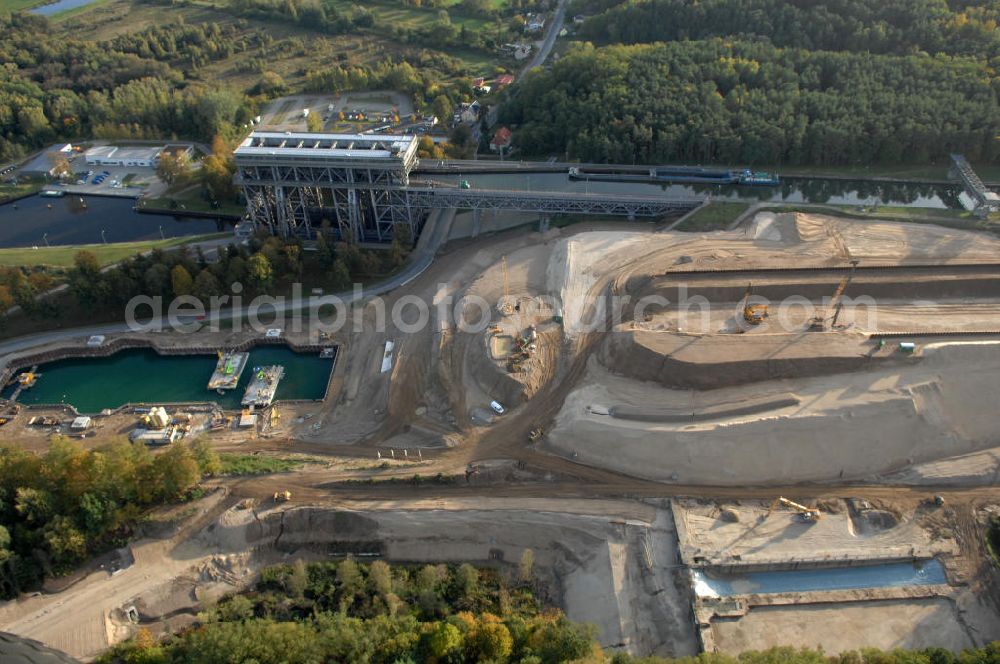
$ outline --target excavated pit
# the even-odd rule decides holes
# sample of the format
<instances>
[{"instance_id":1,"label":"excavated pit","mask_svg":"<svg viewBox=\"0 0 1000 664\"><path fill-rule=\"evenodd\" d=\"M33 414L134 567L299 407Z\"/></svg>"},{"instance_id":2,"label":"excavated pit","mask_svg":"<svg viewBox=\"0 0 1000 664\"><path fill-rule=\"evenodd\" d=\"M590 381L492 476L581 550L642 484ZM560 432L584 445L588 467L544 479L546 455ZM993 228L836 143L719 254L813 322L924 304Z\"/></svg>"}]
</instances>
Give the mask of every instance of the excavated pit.
<instances>
[{"instance_id":1,"label":"excavated pit","mask_svg":"<svg viewBox=\"0 0 1000 664\"><path fill-rule=\"evenodd\" d=\"M634 330L627 326L620 326L604 341L600 361L613 372L638 380L657 382L669 388L708 390L754 382L786 378L798 378L850 372L915 362L914 357L895 355L873 355L874 344L865 337L851 334L823 335L804 333L756 335L710 335L700 336L658 331Z\"/></svg>"}]
</instances>

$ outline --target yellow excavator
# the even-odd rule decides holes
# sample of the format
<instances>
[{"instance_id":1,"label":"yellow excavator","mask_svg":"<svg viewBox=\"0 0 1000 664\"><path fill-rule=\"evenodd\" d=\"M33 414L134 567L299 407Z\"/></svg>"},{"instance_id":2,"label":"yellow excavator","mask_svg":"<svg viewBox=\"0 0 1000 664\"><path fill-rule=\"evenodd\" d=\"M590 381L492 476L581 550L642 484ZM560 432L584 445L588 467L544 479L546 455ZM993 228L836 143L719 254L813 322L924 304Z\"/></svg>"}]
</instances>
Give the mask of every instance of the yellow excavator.
<instances>
[{"instance_id":1,"label":"yellow excavator","mask_svg":"<svg viewBox=\"0 0 1000 664\"><path fill-rule=\"evenodd\" d=\"M760 325L769 316L767 304L750 304L749 299L753 293L753 284L749 282L742 300L742 312L743 320L751 325Z\"/></svg>"},{"instance_id":2,"label":"yellow excavator","mask_svg":"<svg viewBox=\"0 0 1000 664\"><path fill-rule=\"evenodd\" d=\"M810 330L819 331L823 331L835 328L843 305L843 296L846 290L853 278L855 270L858 264L857 260L851 261L852 268L849 274L842 278L829 302L827 309L821 309L817 315L810 322ZM827 327L827 313L831 310L834 313Z\"/></svg>"},{"instance_id":3,"label":"yellow excavator","mask_svg":"<svg viewBox=\"0 0 1000 664\"><path fill-rule=\"evenodd\" d=\"M778 496L770 505L764 518L769 517L775 508L780 504L798 513L803 521L810 523L814 523L820 520L822 515L818 508L811 508L793 501L782 496Z\"/></svg>"}]
</instances>

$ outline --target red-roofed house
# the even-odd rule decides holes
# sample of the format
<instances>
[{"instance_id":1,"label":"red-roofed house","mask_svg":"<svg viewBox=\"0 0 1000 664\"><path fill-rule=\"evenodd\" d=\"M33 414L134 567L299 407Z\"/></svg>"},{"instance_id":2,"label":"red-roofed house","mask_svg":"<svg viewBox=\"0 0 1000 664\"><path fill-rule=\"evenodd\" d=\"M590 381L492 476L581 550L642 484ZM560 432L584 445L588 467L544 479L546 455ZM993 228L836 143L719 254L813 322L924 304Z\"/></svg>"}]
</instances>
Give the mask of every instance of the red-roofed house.
<instances>
[{"instance_id":1,"label":"red-roofed house","mask_svg":"<svg viewBox=\"0 0 1000 664\"><path fill-rule=\"evenodd\" d=\"M496 88L501 88L509 85L513 83L515 79L513 75L509 74L504 74L497 77L494 83Z\"/></svg>"},{"instance_id":2,"label":"red-roofed house","mask_svg":"<svg viewBox=\"0 0 1000 664\"><path fill-rule=\"evenodd\" d=\"M490 144L491 151L500 152L502 153L510 147L512 138L512 133L510 129L506 127L500 127L496 132Z\"/></svg>"}]
</instances>

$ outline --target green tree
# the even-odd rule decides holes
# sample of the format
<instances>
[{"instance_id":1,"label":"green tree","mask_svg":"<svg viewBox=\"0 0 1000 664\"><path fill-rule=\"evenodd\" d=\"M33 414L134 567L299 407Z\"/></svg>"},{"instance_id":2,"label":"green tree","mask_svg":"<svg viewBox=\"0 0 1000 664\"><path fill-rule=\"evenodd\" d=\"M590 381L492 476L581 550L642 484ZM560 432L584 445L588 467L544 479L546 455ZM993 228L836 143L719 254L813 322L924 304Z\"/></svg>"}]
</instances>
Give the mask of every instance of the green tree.
<instances>
[{"instance_id":1,"label":"green tree","mask_svg":"<svg viewBox=\"0 0 1000 664\"><path fill-rule=\"evenodd\" d=\"M37 526L48 522L54 513L53 496L46 490L27 487L21 487L16 490L15 499L15 508L17 512L27 523Z\"/></svg>"},{"instance_id":2,"label":"green tree","mask_svg":"<svg viewBox=\"0 0 1000 664\"><path fill-rule=\"evenodd\" d=\"M174 296L177 297L188 295L192 295L194 291L194 282L188 270L182 265L178 264L173 267L170 272L171 282L171 289Z\"/></svg>"},{"instance_id":3,"label":"green tree","mask_svg":"<svg viewBox=\"0 0 1000 664\"><path fill-rule=\"evenodd\" d=\"M101 286L101 270L99 261L94 253L86 250L79 250L74 256L74 267L70 275L70 287L75 297L83 303L89 305L95 305L100 298Z\"/></svg>"},{"instance_id":4,"label":"green tree","mask_svg":"<svg viewBox=\"0 0 1000 664\"><path fill-rule=\"evenodd\" d=\"M64 568L82 560L86 553L86 540L83 534L73 524L72 520L68 516L57 515L47 524L42 533L47 548L52 557L54 564L58 567Z\"/></svg>"},{"instance_id":5,"label":"green tree","mask_svg":"<svg viewBox=\"0 0 1000 664\"><path fill-rule=\"evenodd\" d=\"M191 166L189 156L185 153L165 152L160 155L156 165L155 171L158 177L169 185L181 184L185 183L189 180L191 173Z\"/></svg>"},{"instance_id":6,"label":"green tree","mask_svg":"<svg viewBox=\"0 0 1000 664\"><path fill-rule=\"evenodd\" d=\"M291 572L287 578L287 587L288 591L292 596L300 599L304 596L309 583L308 573L305 562L300 558L293 563Z\"/></svg>"},{"instance_id":7,"label":"green tree","mask_svg":"<svg viewBox=\"0 0 1000 664\"><path fill-rule=\"evenodd\" d=\"M288 91L288 87L284 80L278 73L269 70L262 73L260 80L256 86L254 91L267 97L275 97L285 95Z\"/></svg>"},{"instance_id":8,"label":"green tree","mask_svg":"<svg viewBox=\"0 0 1000 664\"><path fill-rule=\"evenodd\" d=\"M322 118L316 113L310 113L306 118L306 123L307 131L313 133L321 133L325 127Z\"/></svg>"},{"instance_id":9,"label":"green tree","mask_svg":"<svg viewBox=\"0 0 1000 664\"><path fill-rule=\"evenodd\" d=\"M202 475L213 476L219 474L222 469L221 461L219 455L207 440L203 438L198 438L190 444L190 450L198 466L199 470Z\"/></svg>"},{"instance_id":10,"label":"green tree","mask_svg":"<svg viewBox=\"0 0 1000 664\"><path fill-rule=\"evenodd\" d=\"M221 295L223 290L221 285L216 277L210 270L206 268L199 272L193 283L193 292L203 303L208 303L212 297Z\"/></svg>"},{"instance_id":11,"label":"green tree","mask_svg":"<svg viewBox=\"0 0 1000 664\"><path fill-rule=\"evenodd\" d=\"M152 469L154 477L158 478L158 496L164 500L175 500L179 498L196 485L200 477L198 464L191 450L186 445L174 444L161 454L155 457Z\"/></svg>"},{"instance_id":12,"label":"green tree","mask_svg":"<svg viewBox=\"0 0 1000 664\"><path fill-rule=\"evenodd\" d=\"M236 190L233 180L236 168L231 149L221 137L216 136L212 145L212 153L202 160L201 177L204 186L215 200L232 200L235 196Z\"/></svg>"},{"instance_id":13,"label":"green tree","mask_svg":"<svg viewBox=\"0 0 1000 664\"><path fill-rule=\"evenodd\" d=\"M468 563L463 563L459 567L455 575L455 580L458 591L463 601L469 603L474 601L479 591L479 573L477 569Z\"/></svg>"},{"instance_id":14,"label":"green tree","mask_svg":"<svg viewBox=\"0 0 1000 664\"><path fill-rule=\"evenodd\" d=\"M392 580L391 571L389 565L384 562L379 560L372 563L369 569L369 574L368 579L370 590L375 594L384 597L388 596L392 591Z\"/></svg>"},{"instance_id":15,"label":"green tree","mask_svg":"<svg viewBox=\"0 0 1000 664\"><path fill-rule=\"evenodd\" d=\"M431 655L435 658L441 660L459 652L464 648L464 639L460 631L453 625L443 621L437 623L428 640L428 645Z\"/></svg>"},{"instance_id":16,"label":"green tree","mask_svg":"<svg viewBox=\"0 0 1000 664\"><path fill-rule=\"evenodd\" d=\"M490 614L484 614L479 620L468 638L471 647L478 655L478 661L505 661L511 654L513 650L513 639L507 627L497 617Z\"/></svg>"},{"instance_id":17,"label":"green tree","mask_svg":"<svg viewBox=\"0 0 1000 664\"><path fill-rule=\"evenodd\" d=\"M334 289L339 290L344 290L350 287L352 279L347 267L342 260L337 259L333 263L330 269L330 279Z\"/></svg>"},{"instance_id":18,"label":"green tree","mask_svg":"<svg viewBox=\"0 0 1000 664\"><path fill-rule=\"evenodd\" d=\"M351 558L347 558L338 565L336 575L338 586L340 607L350 607L362 592L364 587L364 583L360 571L356 562Z\"/></svg>"},{"instance_id":19,"label":"green tree","mask_svg":"<svg viewBox=\"0 0 1000 664\"><path fill-rule=\"evenodd\" d=\"M533 580L534 554L533 549L527 548L522 553L519 564L519 575L520 579L523 583L527 583Z\"/></svg>"},{"instance_id":20,"label":"green tree","mask_svg":"<svg viewBox=\"0 0 1000 664\"><path fill-rule=\"evenodd\" d=\"M155 263L146 270L143 275L143 283L146 289L147 294L152 295L167 295L171 286L171 277L169 268L165 265L161 263Z\"/></svg>"},{"instance_id":21,"label":"green tree","mask_svg":"<svg viewBox=\"0 0 1000 664\"><path fill-rule=\"evenodd\" d=\"M273 271L271 263L265 255L259 253L252 255L248 263L248 276L251 283L257 290L263 290L267 288L272 284L273 278Z\"/></svg>"}]
</instances>

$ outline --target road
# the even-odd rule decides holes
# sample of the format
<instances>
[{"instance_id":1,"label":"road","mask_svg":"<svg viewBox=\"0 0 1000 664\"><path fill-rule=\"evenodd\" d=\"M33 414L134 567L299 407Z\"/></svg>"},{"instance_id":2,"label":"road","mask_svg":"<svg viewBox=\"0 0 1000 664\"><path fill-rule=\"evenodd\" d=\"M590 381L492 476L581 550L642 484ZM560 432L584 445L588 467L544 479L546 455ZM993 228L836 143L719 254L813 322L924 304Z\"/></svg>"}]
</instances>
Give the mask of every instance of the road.
<instances>
[{"instance_id":1,"label":"road","mask_svg":"<svg viewBox=\"0 0 1000 664\"><path fill-rule=\"evenodd\" d=\"M568 0L560 0L546 34L542 45L528 64L521 70L519 78L523 78L524 75L533 68L542 66L551 52L559 33L562 29Z\"/></svg>"},{"instance_id":2,"label":"road","mask_svg":"<svg viewBox=\"0 0 1000 664\"><path fill-rule=\"evenodd\" d=\"M369 297L383 294L404 286L424 272L432 263L437 251L447 238L454 215L454 210L444 210L431 215L405 268L383 281L367 287L360 293L360 297ZM92 335L109 335L130 332L128 325L122 322L95 325L42 332L18 337L0 342L0 368L5 366L11 354L19 352L44 344L75 339L83 339ZM226 309L217 313L217 320L222 321L245 316L251 307L247 306L239 309ZM294 303L285 300L272 308L277 313L289 313L294 310ZM359 298L359 294L351 291L335 294L348 305ZM166 319L160 319L160 323L167 327ZM193 318L187 318L183 322L193 321Z\"/></svg>"}]
</instances>

